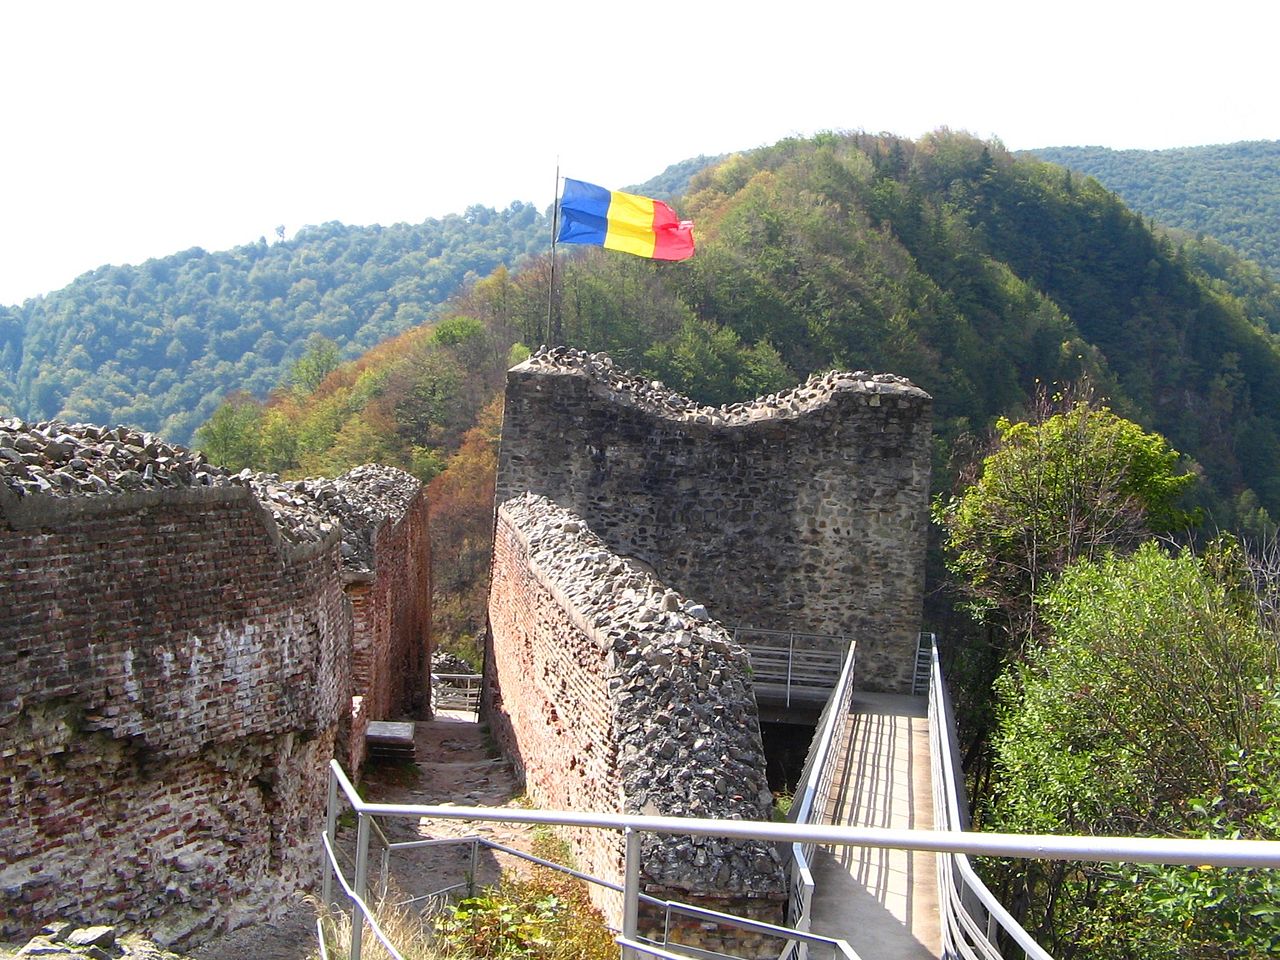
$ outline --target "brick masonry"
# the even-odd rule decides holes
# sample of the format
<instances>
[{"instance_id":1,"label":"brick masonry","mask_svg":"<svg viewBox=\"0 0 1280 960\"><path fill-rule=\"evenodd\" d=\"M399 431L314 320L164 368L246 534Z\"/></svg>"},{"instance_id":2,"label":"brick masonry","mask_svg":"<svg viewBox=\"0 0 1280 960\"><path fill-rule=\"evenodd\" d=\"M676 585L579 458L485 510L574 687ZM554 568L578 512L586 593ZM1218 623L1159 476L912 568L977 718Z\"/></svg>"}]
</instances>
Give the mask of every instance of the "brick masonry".
<instances>
[{"instance_id":1,"label":"brick masonry","mask_svg":"<svg viewBox=\"0 0 1280 960\"><path fill-rule=\"evenodd\" d=\"M97 498L0 497L0 818L0 925L7 936L56 916L139 921L167 942L208 928L233 926L314 879L326 764L340 717L349 710L351 613L338 576L339 533L300 546L282 542L272 518L244 486L143 491Z\"/></svg>"},{"instance_id":2,"label":"brick masonry","mask_svg":"<svg viewBox=\"0 0 1280 960\"><path fill-rule=\"evenodd\" d=\"M768 820L771 801L746 655L701 606L667 589L642 569L613 555L580 519L537 496L524 496L502 504L497 513L485 693L487 710L497 741L523 774L530 798L542 806L569 809ZM726 896L739 911L779 921L786 892L779 855L770 845L646 836L642 852L642 875L649 890L686 901ZM585 830L571 835L579 862L592 875L619 881L623 862L622 840L613 832ZM620 898L604 893L599 904L617 923Z\"/></svg>"},{"instance_id":3,"label":"brick masonry","mask_svg":"<svg viewBox=\"0 0 1280 960\"><path fill-rule=\"evenodd\" d=\"M369 572L344 572L346 593L352 604L355 625L352 664L353 688L363 699L363 712L374 720L406 715L425 716L429 710L430 564L430 546L425 492L421 489L402 512L387 516L373 531L373 563Z\"/></svg>"}]
</instances>

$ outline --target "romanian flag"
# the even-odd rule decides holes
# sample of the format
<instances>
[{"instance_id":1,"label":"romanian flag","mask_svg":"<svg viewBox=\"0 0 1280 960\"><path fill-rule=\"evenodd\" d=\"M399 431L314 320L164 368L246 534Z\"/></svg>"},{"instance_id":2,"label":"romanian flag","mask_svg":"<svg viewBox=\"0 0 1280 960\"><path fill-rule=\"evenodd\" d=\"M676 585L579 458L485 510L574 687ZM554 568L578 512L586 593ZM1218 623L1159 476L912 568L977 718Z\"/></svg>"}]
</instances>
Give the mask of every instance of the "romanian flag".
<instances>
[{"instance_id":1,"label":"romanian flag","mask_svg":"<svg viewBox=\"0 0 1280 960\"><path fill-rule=\"evenodd\" d=\"M558 236L558 242L597 245L647 258L676 261L690 258L695 252L691 221L681 221L667 204L653 199L610 190L566 177L560 207L561 224Z\"/></svg>"}]
</instances>

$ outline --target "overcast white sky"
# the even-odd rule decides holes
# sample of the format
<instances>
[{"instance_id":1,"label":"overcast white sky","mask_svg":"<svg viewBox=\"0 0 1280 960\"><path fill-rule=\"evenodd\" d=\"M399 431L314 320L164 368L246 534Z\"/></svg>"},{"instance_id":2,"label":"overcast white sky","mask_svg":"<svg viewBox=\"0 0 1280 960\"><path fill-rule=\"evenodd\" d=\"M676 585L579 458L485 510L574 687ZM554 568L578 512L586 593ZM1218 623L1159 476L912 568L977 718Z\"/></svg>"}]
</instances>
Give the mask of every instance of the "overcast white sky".
<instances>
[{"instance_id":1,"label":"overcast white sky","mask_svg":"<svg viewBox=\"0 0 1280 960\"><path fill-rule=\"evenodd\" d=\"M517 198L545 208L553 197L555 163L567 175L615 188L645 180L679 159L748 148L823 129L885 131L915 137L943 125L1001 139L1010 149L1063 145L1157 148L1280 138L1275 45L1280 6L1263 0L1204 3L908 0L608 2L284 2L14 2L0 3L0 304L12 304L62 286L103 263L137 263L196 245L215 251L330 219L355 224L419 221L480 203L501 208Z\"/></svg>"}]
</instances>

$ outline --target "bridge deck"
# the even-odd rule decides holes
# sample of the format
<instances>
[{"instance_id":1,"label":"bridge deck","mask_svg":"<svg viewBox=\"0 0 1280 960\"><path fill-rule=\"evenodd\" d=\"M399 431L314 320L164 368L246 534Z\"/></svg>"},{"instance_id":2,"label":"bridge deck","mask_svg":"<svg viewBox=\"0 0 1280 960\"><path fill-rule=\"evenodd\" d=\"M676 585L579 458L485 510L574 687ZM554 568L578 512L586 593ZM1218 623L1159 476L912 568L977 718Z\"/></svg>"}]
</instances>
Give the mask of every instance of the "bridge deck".
<instances>
[{"instance_id":1,"label":"bridge deck","mask_svg":"<svg viewBox=\"0 0 1280 960\"><path fill-rule=\"evenodd\" d=\"M819 849L814 866L813 932L846 939L865 960L939 957L941 948L935 856L930 853L848 847ZM926 698L855 691L852 712L847 720L825 822L870 827L932 829L933 819Z\"/></svg>"}]
</instances>

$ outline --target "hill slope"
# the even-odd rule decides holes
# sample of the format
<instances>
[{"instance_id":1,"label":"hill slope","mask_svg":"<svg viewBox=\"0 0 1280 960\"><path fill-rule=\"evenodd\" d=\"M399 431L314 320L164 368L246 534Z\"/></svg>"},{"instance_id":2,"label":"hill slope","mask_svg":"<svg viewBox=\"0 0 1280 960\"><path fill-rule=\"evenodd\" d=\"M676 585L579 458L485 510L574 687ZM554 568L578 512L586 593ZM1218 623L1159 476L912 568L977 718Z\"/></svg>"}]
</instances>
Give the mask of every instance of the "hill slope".
<instances>
[{"instance_id":1,"label":"hill slope","mask_svg":"<svg viewBox=\"0 0 1280 960\"><path fill-rule=\"evenodd\" d=\"M1261 141L1165 150L1113 150L1102 147L1054 147L1027 152L1092 177L1117 194L1135 210L1161 223L1187 231L1211 235L1241 254L1267 267L1273 278L1280 279L1280 141Z\"/></svg>"},{"instance_id":2,"label":"hill slope","mask_svg":"<svg viewBox=\"0 0 1280 960\"><path fill-rule=\"evenodd\" d=\"M531 206L516 202L502 212L474 206L465 213L411 225L350 227L335 223L305 228L290 240L271 245L262 242L212 254L198 248L134 266L100 267L61 290L0 311L0 405L21 416L129 424L185 442L230 391L243 390L262 395L279 382L313 333L331 338L353 356L396 333L424 321L468 277L480 276L546 246L549 238L547 219Z\"/></svg>"},{"instance_id":3,"label":"hill slope","mask_svg":"<svg viewBox=\"0 0 1280 960\"><path fill-rule=\"evenodd\" d=\"M939 133L915 142L865 134L793 140L734 157L695 176L678 209L697 221L698 255L684 264L663 264L589 249L562 255L558 309L547 334L547 259L482 280L449 307L461 323L448 335L497 360L514 341L534 344L551 339L589 350L608 350L622 366L649 374L703 401L726 402L772 392L831 365L904 374L935 395L938 478L944 478L952 443L968 432L982 433L998 415L1019 415L1040 386L1086 378L1124 415L1160 432L1198 464L1206 479L1204 497L1223 526L1257 514L1258 504L1280 516L1280 357L1272 330L1280 329L1280 294L1262 277L1244 300L1233 295L1240 261L1222 249L1216 277L1199 270L1188 249L1162 237L1097 183L963 135ZM407 464L412 443L434 445L429 431L412 440L407 397L443 397L453 389L425 359L414 374L405 366L415 351L407 346L383 352L391 368L369 361L358 374L366 384L390 384L352 393L342 416L359 420L367 403L366 426ZM302 426L310 457L331 457L323 431ZM480 395L449 409L480 409ZM285 458L269 465L286 471L298 465Z\"/></svg>"}]
</instances>

